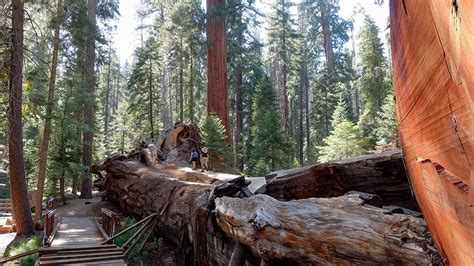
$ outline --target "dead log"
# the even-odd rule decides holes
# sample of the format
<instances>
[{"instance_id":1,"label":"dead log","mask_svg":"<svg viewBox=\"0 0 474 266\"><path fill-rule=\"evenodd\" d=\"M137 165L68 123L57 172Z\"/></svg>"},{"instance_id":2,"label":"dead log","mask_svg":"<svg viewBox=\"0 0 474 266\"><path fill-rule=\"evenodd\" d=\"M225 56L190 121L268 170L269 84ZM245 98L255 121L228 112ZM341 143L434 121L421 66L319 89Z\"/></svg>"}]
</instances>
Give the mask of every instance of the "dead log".
<instances>
[{"instance_id":1,"label":"dead log","mask_svg":"<svg viewBox=\"0 0 474 266\"><path fill-rule=\"evenodd\" d=\"M235 244L212 223L211 213L208 209L208 203L211 193L216 186L225 182L211 178L204 174L195 172L189 173L172 168L158 165L154 167L149 167L139 162L121 158L113 160L107 160L101 165L95 168L96 171L107 171L105 182L101 183L101 189L106 189L106 197L118 203L123 211L138 218L142 218L160 211L168 203L167 209L157 222L158 233L165 238L168 245L172 245L174 249L184 253L176 253L176 261L183 256L199 265L218 264L228 264Z\"/></svg>"},{"instance_id":2,"label":"dead log","mask_svg":"<svg viewBox=\"0 0 474 266\"><path fill-rule=\"evenodd\" d=\"M149 167L142 163L130 160L124 156L116 156L93 168L95 173L106 171L106 175L100 183L101 189L106 189L106 197L118 203L123 211L140 218L158 212L168 205L163 215L157 222L157 230L167 244L167 248L175 250L176 261L185 257L186 261L201 265L228 264L235 249L234 259L242 261L242 251L249 251L245 255L248 264L253 265L262 259L270 264L277 262L315 263L328 262L344 263L375 262L405 262L409 260L426 263L434 261L436 252L430 247L431 238L422 219L400 214L394 214L389 210L369 206L369 204L377 205L377 196L354 194L341 197L325 199L310 199L282 202L265 195L252 196L246 187L249 183L242 177L226 182L212 178L203 173L179 171L179 169L160 165ZM226 196L242 198L249 197L245 199L230 198Z\"/></svg>"},{"instance_id":3,"label":"dead log","mask_svg":"<svg viewBox=\"0 0 474 266\"><path fill-rule=\"evenodd\" d=\"M256 191L257 194L266 194L281 200L286 200L301 199L315 197L331 197L340 196L352 190L375 194L380 196L384 205L394 205L410 209L419 211L418 204L412 194L409 181L405 171L402 155L401 151L392 151L377 154L364 156L346 160L333 161L300 168L278 171L270 174L266 176L266 185Z\"/></svg>"},{"instance_id":4,"label":"dead log","mask_svg":"<svg viewBox=\"0 0 474 266\"><path fill-rule=\"evenodd\" d=\"M439 257L433 246L427 226L422 219L400 214L386 214L383 209L367 205L355 194L332 198L307 199L283 202L266 195L258 195L244 199L225 197L215 199L218 226L234 240L250 249L254 254L268 262L279 261L318 264L411 264L422 265L435 264L439 262Z\"/></svg>"}]
</instances>

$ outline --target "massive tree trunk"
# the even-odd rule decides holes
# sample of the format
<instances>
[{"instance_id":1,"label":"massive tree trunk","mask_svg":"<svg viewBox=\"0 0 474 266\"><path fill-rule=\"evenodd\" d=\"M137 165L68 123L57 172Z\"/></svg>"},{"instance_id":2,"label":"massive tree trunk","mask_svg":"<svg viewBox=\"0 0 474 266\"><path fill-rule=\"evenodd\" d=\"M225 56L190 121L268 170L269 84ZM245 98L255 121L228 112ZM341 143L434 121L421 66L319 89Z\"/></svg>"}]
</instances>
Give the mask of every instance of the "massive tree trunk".
<instances>
[{"instance_id":1,"label":"massive tree trunk","mask_svg":"<svg viewBox=\"0 0 474 266\"><path fill-rule=\"evenodd\" d=\"M94 119L94 102L95 80L94 66L95 64L95 41L96 19L96 0L88 0L88 15L90 22L87 27L86 54L85 67L86 65L85 74L86 74L85 81L85 92L87 99L84 104L83 120L85 128L83 134L83 155L82 159L84 174L81 189L81 198L92 198L92 181L90 171L90 167L92 162Z\"/></svg>"},{"instance_id":2,"label":"massive tree trunk","mask_svg":"<svg viewBox=\"0 0 474 266\"><path fill-rule=\"evenodd\" d=\"M224 8L225 2L224 0L207 0L207 9L208 13L207 20L208 61L208 93L207 91L208 103L207 110L208 114L215 113L222 121L226 129L227 141L230 144L230 135L228 117L228 101L227 78L226 45L226 32Z\"/></svg>"},{"instance_id":3,"label":"massive tree trunk","mask_svg":"<svg viewBox=\"0 0 474 266\"><path fill-rule=\"evenodd\" d=\"M431 245L431 238L423 219L376 207L380 205L377 196L363 193L355 193L333 198L307 199L287 201L280 201L267 195L253 195L248 189L246 180L242 177L226 182L212 178L203 173L182 171L176 168L159 165L151 167L133 160L133 158L121 155L107 159L102 165L93 167L94 172L102 176L101 171L107 171L106 177L100 178L99 187L106 190L105 196L117 202L125 212L142 218L152 213L164 213L157 225L159 233L170 246L177 251L176 260L180 257L186 257L196 264L228 264L234 248L241 253L244 248L246 260L250 265L258 265L260 260L272 263L290 263L309 264L327 263L338 264L365 263L409 263L434 264L439 262L436 250ZM361 163L346 166L346 170L353 167L359 172ZM366 165L365 173L369 173L369 167L374 163L370 159ZM369 187L375 183L369 179L366 185ZM374 173L380 171L375 163ZM244 200L230 197L249 197ZM361 173L359 183L365 175ZM351 177L348 171L346 179ZM333 176L336 180L342 176Z\"/></svg>"},{"instance_id":4,"label":"massive tree trunk","mask_svg":"<svg viewBox=\"0 0 474 266\"><path fill-rule=\"evenodd\" d=\"M332 71L334 70L334 54L333 50L331 32L328 17L328 5L327 0L320 0L320 8L321 22L323 37L326 60L328 69Z\"/></svg>"},{"instance_id":5,"label":"massive tree trunk","mask_svg":"<svg viewBox=\"0 0 474 266\"><path fill-rule=\"evenodd\" d=\"M344 160L334 161L301 168L278 171L267 175L266 180L266 185L257 191L259 193L264 193L278 199L284 200L301 199L313 197L331 197L340 196L350 191L362 191L368 193L375 194L380 196L384 205L394 205L414 210L419 210L418 204L412 194L409 181L405 171L402 155L401 151L393 151Z\"/></svg>"},{"instance_id":6,"label":"massive tree trunk","mask_svg":"<svg viewBox=\"0 0 474 266\"><path fill-rule=\"evenodd\" d=\"M10 89L9 110L9 138L10 186L10 191L12 200L13 214L16 224L17 235L29 235L34 234L34 227L28 199L26 179L25 178L25 166L23 150L22 113L22 92L23 42L24 6L22 0L12 0L12 39L13 49L12 53ZM41 209L36 211L41 213Z\"/></svg>"},{"instance_id":7,"label":"massive tree trunk","mask_svg":"<svg viewBox=\"0 0 474 266\"><path fill-rule=\"evenodd\" d=\"M35 210L43 210L42 209L42 202L46 169L48 148L51 130L51 123L54 100L55 87L56 83L56 77L60 40L60 30L62 15L62 0L58 0L56 18L56 22L54 36L54 41L50 75L48 97L48 104L46 110L45 120L43 134L40 148L39 157L37 181L37 190L35 202ZM35 220L40 220L42 217L42 212L36 211L35 214Z\"/></svg>"},{"instance_id":8,"label":"massive tree trunk","mask_svg":"<svg viewBox=\"0 0 474 266\"><path fill-rule=\"evenodd\" d=\"M471 57L474 53L474 1L468 0L438 1L434 0L422 1L392 1L390 3L390 33L393 63L393 80L396 103L397 122L404 156L415 194L440 252L444 255L450 265L474 265L474 165L474 61Z\"/></svg>"},{"instance_id":9,"label":"massive tree trunk","mask_svg":"<svg viewBox=\"0 0 474 266\"><path fill-rule=\"evenodd\" d=\"M334 264L338 265L351 264L404 264L427 265L439 261L437 253L431 251L432 246L430 233L423 219L397 214L389 214L383 209L368 205L355 194L328 199L315 198L285 202L279 201L267 195L258 195L244 199L225 197L216 199L217 222L220 228L231 238L249 249L261 259L272 262L276 261L288 263L292 261L302 264Z\"/></svg>"}]
</instances>

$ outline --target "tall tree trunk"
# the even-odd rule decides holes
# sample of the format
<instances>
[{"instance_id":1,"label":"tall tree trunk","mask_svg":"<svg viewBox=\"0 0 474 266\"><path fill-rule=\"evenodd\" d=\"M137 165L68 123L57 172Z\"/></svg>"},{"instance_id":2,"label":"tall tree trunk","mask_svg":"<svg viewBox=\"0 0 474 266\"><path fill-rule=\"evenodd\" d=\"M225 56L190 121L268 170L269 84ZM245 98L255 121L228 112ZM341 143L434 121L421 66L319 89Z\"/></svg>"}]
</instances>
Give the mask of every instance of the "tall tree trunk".
<instances>
[{"instance_id":1,"label":"tall tree trunk","mask_svg":"<svg viewBox=\"0 0 474 266\"><path fill-rule=\"evenodd\" d=\"M242 48L238 48L238 58L236 58L237 62L235 78L236 100L236 122L234 134L234 143L235 153L237 156L237 167L242 171L244 166L243 163L241 153L242 148L241 143L241 138L243 123L243 78L242 67L243 63L242 56ZM242 4L243 3L239 2L239 7L238 30L237 37L238 45L242 45L244 41L243 35L242 10Z\"/></svg>"},{"instance_id":2,"label":"tall tree trunk","mask_svg":"<svg viewBox=\"0 0 474 266\"><path fill-rule=\"evenodd\" d=\"M24 5L22 0L12 0L12 42L13 46L11 70L9 110L9 151L10 173L10 190L12 201L12 205L13 216L16 223L17 235L30 235L34 234L34 227L28 198L28 194L25 173L25 166L23 150L22 113L22 79L23 57L23 35L24 13L23 7ZM40 208L37 212L41 212Z\"/></svg>"},{"instance_id":3,"label":"tall tree trunk","mask_svg":"<svg viewBox=\"0 0 474 266\"><path fill-rule=\"evenodd\" d=\"M183 72L184 67L183 50L183 38L181 34L180 41L180 61L179 80L179 109L180 121L184 121L184 81Z\"/></svg>"},{"instance_id":4,"label":"tall tree trunk","mask_svg":"<svg viewBox=\"0 0 474 266\"><path fill-rule=\"evenodd\" d=\"M93 132L94 126L94 102L95 80L94 66L95 64L95 39L96 17L96 0L88 0L88 15L90 22L88 25L88 33L86 47L86 58L85 62L86 68L85 87L85 91L87 99L84 104L84 122L85 128L83 134L83 156L82 160L84 173L81 189L81 198L92 198L92 178L90 172L90 168L92 161Z\"/></svg>"},{"instance_id":5,"label":"tall tree trunk","mask_svg":"<svg viewBox=\"0 0 474 266\"><path fill-rule=\"evenodd\" d=\"M224 0L207 0L207 8L208 12L207 21L208 60L208 91L207 95L208 99L208 103L207 110L208 114L215 113L222 121L226 129L227 141L230 144L230 135L228 117L228 101L227 78L226 45L226 33L225 16L223 10Z\"/></svg>"},{"instance_id":6,"label":"tall tree trunk","mask_svg":"<svg viewBox=\"0 0 474 266\"><path fill-rule=\"evenodd\" d=\"M283 118L284 130L287 137L289 134L289 112L288 91L287 85L288 79L288 63L289 59L287 53L288 46L287 48L287 46L286 31L284 31L282 43L283 57L283 71L282 69L283 82L282 87L283 85L283 90L282 95L283 93L284 107L284 111ZM287 23L284 18L282 21L283 25L282 24L282 29L285 29L285 26ZM285 3L286 2L282 1L283 8L285 8Z\"/></svg>"},{"instance_id":7,"label":"tall tree trunk","mask_svg":"<svg viewBox=\"0 0 474 266\"><path fill-rule=\"evenodd\" d=\"M110 114L109 108L110 104L109 103L111 87L111 75L112 53L112 48L110 43L109 46L109 52L108 65L107 76L106 87L104 103L104 138L105 136L104 142L106 150L108 148L109 140L109 112ZM114 105L115 97L113 97L113 102L112 102Z\"/></svg>"},{"instance_id":8,"label":"tall tree trunk","mask_svg":"<svg viewBox=\"0 0 474 266\"><path fill-rule=\"evenodd\" d=\"M54 41L52 59L50 74L48 97L48 104L46 109L46 113L43 133L39 155L39 162L37 180L37 190L35 202L35 210L42 210L42 201L44 188L48 149L51 130L51 123L54 99L58 58L60 42L60 30L62 14L62 0L58 0L57 8L56 21L54 36ZM39 211L35 211L35 221L41 220L43 214Z\"/></svg>"},{"instance_id":9,"label":"tall tree trunk","mask_svg":"<svg viewBox=\"0 0 474 266\"><path fill-rule=\"evenodd\" d=\"M190 49L190 88L189 107L189 114L190 122L193 123L194 121L194 101L194 82L193 63L193 52L191 48Z\"/></svg>"},{"instance_id":10,"label":"tall tree trunk","mask_svg":"<svg viewBox=\"0 0 474 266\"><path fill-rule=\"evenodd\" d=\"M149 112L150 132L151 133L149 137L154 138L154 128L153 109L153 85L152 81L153 77L152 64L152 60L150 56L149 59L149 78L148 76L149 84L149 96L148 94L149 100Z\"/></svg>"},{"instance_id":11,"label":"tall tree trunk","mask_svg":"<svg viewBox=\"0 0 474 266\"><path fill-rule=\"evenodd\" d=\"M331 32L329 23L328 18L328 9L327 0L320 0L321 23L322 27L323 35L324 46L326 57L327 66L329 70L333 71L334 69L334 54L333 50Z\"/></svg>"}]
</instances>

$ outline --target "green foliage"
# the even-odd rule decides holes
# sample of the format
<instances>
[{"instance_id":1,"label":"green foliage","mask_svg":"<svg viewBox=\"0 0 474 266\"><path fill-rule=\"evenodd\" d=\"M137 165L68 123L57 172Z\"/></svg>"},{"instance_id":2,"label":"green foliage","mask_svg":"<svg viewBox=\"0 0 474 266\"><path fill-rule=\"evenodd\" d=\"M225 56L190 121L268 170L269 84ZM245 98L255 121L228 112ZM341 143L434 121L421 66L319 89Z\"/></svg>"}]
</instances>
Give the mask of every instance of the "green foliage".
<instances>
[{"instance_id":1,"label":"green foliage","mask_svg":"<svg viewBox=\"0 0 474 266\"><path fill-rule=\"evenodd\" d=\"M9 246L7 250L4 252L3 257L8 257L26 252L32 250L36 249L41 247L42 241L42 236L33 236L35 237L21 238L19 241L15 240L15 243ZM11 263L15 264L24 265L34 265L36 261L37 261L39 257L38 253L36 253L31 255L23 257L11 262Z\"/></svg>"},{"instance_id":2,"label":"green foliage","mask_svg":"<svg viewBox=\"0 0 474 266\"><path fill-rule=\"evenodd\" d=\"M389 93L386 97L383 105L379 113L377 118L376 123L375 135L377 140L377 144L382 150L393 149L397 147L398 136L396 119L395 112L395 102L393 98L393 94Z\"/></svg>"},{"instance_id":3,"label":"green foliage","mask_svg":"<svg viewBox=\"0 0 474 266\"><path fill-rule=\"evenodd\" d=\"M233 172L232 167L234 159L234 155L230 146L226 141L226 131L224 126L221 120L214 114L209 114L206 118L200 127L202 135L203 140L205 145L208 149L209 163L209 167L217 171L226 172Z\"/></svg>"},{"instance_id":4,"label":"green foliage","mask_svg":"<svg viewBox=\"0 0 474 266\"><path fill-rule=\"evenodd\" d=\"M114 244L121 247L126 243L128 239L129 239L135 234L139 227L137 227L132 229L120 236L114 239ZM116 227L116 232L114 233L118 234L137 222L133 217L125 217L125 218L121 220L121 224L120 225Z\"/></svg>"},{"instance_id":5,"label":"green foliage","mask_svg":"<svg viewBox=\"0 0 474 266\"><path fill-rule=\"evenodd\" d=\"M252 128L253 139L249 164L247 171L248 175L262 175L272 171L287 167L292 160L289 159L291 150L287 139L281 126L281 117L277 107L276 94L270 81L267 76L263 76L257 86L254 99L254 107L253 120L254 124Z\"/></svg>"},{"instance_id":6,"label":"green foliage","mask_svg":"<svg viewBox=\"0 0 474 266\"><path fill-rule=\"evenodd\" d=\"M330 135L323 140L326 146L319 146L319 160L322 162L326 162L332 160L346 159L352 157L364 154L365 152L365 146L367 142L367 138L364 138L362 130L352 122L348 121L346 105L343 100L340 100L333 114L332 120L334 129L332 130Z\"/></svg>"},{"instance_id":7,"label":"green foliage","mask_svg":"<svg viewBox=\"0 0 474 266\"><path fill-rule=\"evenodd\" d=\"M358 85L362 94L363 108L363 113L360 119L359 124L364 131L365 135L373 139L374 139L374 124L377 118L377 114L382 106L383 101L387 94L387 91L384 80L386 75L385 71L387 67L386 61L383 54L383 43L379 36L379 29L372 18L365 14L365 17L361 31L359 35L360 42L359 49L359 67L361 74L358 81ZM371 142L375 145L374 141Z\"/></svg>"},{"instance_id":8,"label":"green foliage","mask_svg":"<svg viewBox=\"0 0 474 266\"><path fill-rule=\"evenodd\" d=\"M143 265L150 261L149 258L150 253L155 249L158 248L158 239L152 235L148 240L143 249L139 254L139 248L142 242L138 243L130 252L127 256L125 260L128 265ZM121 247L139 230L140 226L132 229L120 236L115 239L114 242L117 246ZM116 234L121 232L128 228L136 223L135 219L131 217L125 217L121 222L120 226L116 227Z\"/></svg>"},{"instance_id":9,"label":"green foliage","mask_svg":"<svg viewBox=\"0 0 474 266\"><path fill-rule=\"evenodd\" d=\"M345 120L336 126L334 130L332 131L330 136L327 137L323 140L326 146L319 146L319 158L320 162L326 162L332 160L346 159L352 157L362 155L367 151L365 149L366 141L363 136L362 132L358 126L351 122Z\"/></svg>"}]
</instances>

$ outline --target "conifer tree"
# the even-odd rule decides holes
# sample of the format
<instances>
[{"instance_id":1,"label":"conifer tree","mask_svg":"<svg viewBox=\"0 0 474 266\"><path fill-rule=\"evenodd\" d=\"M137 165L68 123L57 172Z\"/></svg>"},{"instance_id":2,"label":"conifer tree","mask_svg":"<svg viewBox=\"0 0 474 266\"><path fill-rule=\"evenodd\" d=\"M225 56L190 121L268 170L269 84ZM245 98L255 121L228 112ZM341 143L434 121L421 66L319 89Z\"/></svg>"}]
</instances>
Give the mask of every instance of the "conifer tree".
<instances>
[{"instance_id":1,"label":"conifer tree","mask_svg":"<svg viewBox=\"0 0 474 266\"><path fill-rule=\"evenodd\" d=\"M365 135L371 138L371 145L375 144L374 125L377 115L383 104L383 101L387 95L387 91L384 80L386 75L385 70L387 66L383 53L383 43L379 36L379 29L372 18L366 14L361 31L359 35L360 42L359 49L359 65L360 77L358 81L358 85L362 94L363 110L359 123L360 126L363 130Z\"/></svg>"},{"instance_id":2,"label":"conifer tree","mask_svg":"<svg viewBox=\"0 0 474 266\"><path fill-rule=\"evenodd\" d=\"M326 162L332 160L346 159L352 157L364 154L365 150L366 140L363 136L362 130L352 122L347 120L347 110L343 101L340 101L333 115L333 119L332 119L334 128L329 136L323 139L325 146L319 146L319 162Z\"/></svg>"},{"instance_id":3,"label":"conifer tree","mask_svg":"<svg viewBox=\"0 0 474 266\"><path fill-rule=\"evenodd\" d=\"M276 104L277 100L276 95L271 82L267 76L263 76L257 85L254 100L253 124L252 129L253 139L251 151L251 157L247 172L251 175L260 175L264 174L262 169L267 169L271 171L284 168L289 166L288 154L291 150L287 138L281 126L281 118L280 113Z\"/></svg>"},{"instance_id":4,"label":"conifer tree","mask_svg":"<svg viewBox=\"0 0 474 266\"><path fill-rule=\"evenodd\" d=\"M386 97L383 105L379 113L376 121L376 125L375 134L377 141L377 146L383 150L394 149L398 147L398 134L396 121L395 110L395 103L393 94L389 93Z\"/></svg>"},{"instance_id":5,"label":"conifer tree","mask_svg":"<svg viewBox=\"0 0 474 266\"><path fill-rule=\"evenodd\" d=\"M232 172L233 157L233 153L231 148L227 142L226 130L222 122L219 117L215 114L210 113L205 119L201 126L201 130L203 141L205 145L208 149L209 163L209 167L218 171Z\"/></svg>"}]
</instances>

